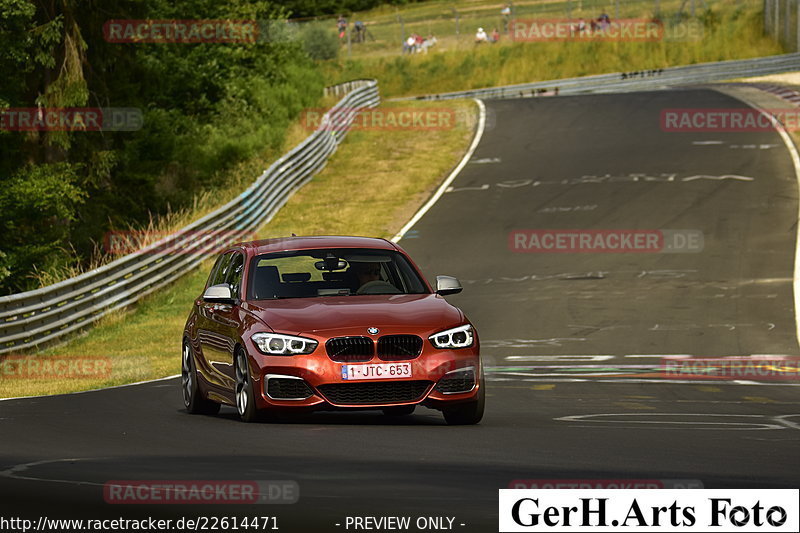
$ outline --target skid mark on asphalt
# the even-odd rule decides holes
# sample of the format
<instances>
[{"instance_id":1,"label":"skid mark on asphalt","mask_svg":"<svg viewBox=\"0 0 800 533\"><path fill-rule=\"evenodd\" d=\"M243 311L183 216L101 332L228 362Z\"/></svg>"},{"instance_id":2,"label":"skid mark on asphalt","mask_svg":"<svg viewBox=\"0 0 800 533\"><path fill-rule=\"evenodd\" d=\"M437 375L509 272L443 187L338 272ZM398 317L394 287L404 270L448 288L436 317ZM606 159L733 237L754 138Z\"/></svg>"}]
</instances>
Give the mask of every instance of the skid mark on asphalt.
<instances>
[{"instance_id":1,"label":"skid mark on asphalt","mask_svg":"<svg viewBox=\"0 0 800 533\"><path fill-rule=\"evenodd\" d=\"M82 486L104 486L104 483L86 481L57 479L48 479L22 474L33 467L66 462L73 463L81 461L91 460L97 458L65 458L63 459L57 459L32 462L15 465L0 472L0 477L30 481L38 481L65 484L70 484Z\"/></svg>"},{"instance_id":2,"label":"skid mark on asphalt","mask_svg":"<svg viewBox=\"0 0 800 533\"><path fill-rule=\"evenodd\" d=\"M761 396L743 396L742 399L747 402L752 403L777 403L776 400L769 398Z\"/></svg>"},{"instance_id":3,"label":"skid mark on asphalt","mask_svg":"<svg viewBox=\"0 0 800 533\"><path fill-rule=\"evenodd\" d=\"M633 410L656 410L657 408L651 405L647 405L641 402L622 400L624 401L613 402L612 405L626 409Z\"/></svg>"}]
</instances>

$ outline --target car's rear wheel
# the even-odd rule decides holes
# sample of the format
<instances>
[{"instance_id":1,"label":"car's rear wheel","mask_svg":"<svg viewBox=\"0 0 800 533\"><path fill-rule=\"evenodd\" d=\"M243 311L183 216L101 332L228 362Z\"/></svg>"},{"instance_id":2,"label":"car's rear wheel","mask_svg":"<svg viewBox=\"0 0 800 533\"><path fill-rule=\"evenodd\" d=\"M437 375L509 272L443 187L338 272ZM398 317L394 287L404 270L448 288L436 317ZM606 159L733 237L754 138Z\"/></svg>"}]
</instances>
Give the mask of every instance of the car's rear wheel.
<instances>
[{"instance_id":1,"label":"car's rear wheel","mask_svg":"<svg viewBox=\"0 0 800 533\"><path fill-rule=\"evenodd\" d=\"M481 369L480 389L479 390L477 400L443 408L443 414L445 421L450 425L471 425L479 423L483 417L485 405L485 383L483 369Z\"/></svg>"},{"instance_id":2,"label":"car's rear wheel","mask_svg":"<svg viewBox=\"0 0 800 533\"><path fill-rule=\"evenodd\" d=\"M246 354L242 348L239 348L236 353L235 364L235 395L237 410L242 421L247 422L254 422L259 420L260 414L256 406L253 382L250 372Z\"/></svg>"},{"instance_id":3,"label":"car's rear wheel","mask_svg":"<svg viewBox=\"0 0 800 533\"><path fill-rule=\"evenodd\" d=\"M183 345L182 356L181 383L185 408L189 414L215 414L219 412L220 408L220 404L209 400L203 397L199 389L196 367L191 347L188 341L184 341Z\"/></svg>"},{"instance_id":4,"label":"car's rear wheel","mask_svg":"<svg viewBox=\"0 0 800 533\"><path fill-rule=\"evenodd\" d=\"M396 417L397 416L408 416L414 413L416 405L403 405L399 406L392 406L386 407L382 409L384 415Z\"/></svg>"}]
</instances>

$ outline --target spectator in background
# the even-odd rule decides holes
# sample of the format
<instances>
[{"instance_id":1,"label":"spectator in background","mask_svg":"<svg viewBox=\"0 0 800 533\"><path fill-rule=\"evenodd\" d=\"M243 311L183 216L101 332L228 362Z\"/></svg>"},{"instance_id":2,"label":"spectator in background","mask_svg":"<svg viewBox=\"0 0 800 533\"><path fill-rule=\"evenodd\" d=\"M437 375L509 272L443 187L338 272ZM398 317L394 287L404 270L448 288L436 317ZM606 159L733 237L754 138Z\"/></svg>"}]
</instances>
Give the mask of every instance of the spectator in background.
<instances>
[{"instance_id":1,"label":"spectator in background","mask_svg":"<svg viewBox=\"0 0 800 533\"><path fill-rule=\"evenodd\" d=\"M425 39L419 47L417 51L421 51L422 52L427 53L429 48L435 45L437 42L436 36L431 35L426 39Z\"/></svg>"},{"instance_id":2,"label":"spectator in background","mask_svg":"<svg viewBox=\"0 0 800 533\"><path fill-rule=\"evenodd\" d=\"M338 34L340 39L344 39L346 34L347 22L345 18L340 14L337 18L337 28Z\"/></svg>"},{"instance_id":3,"label":"spectator in background","mask_svg":"<svg viewBox=\"0 0 800 533\"><path fill-rule=\"evenodd\" d=\"M505 4L501 10L501 14L503 18L503 23L504 33L508 33L508 28L511 16L511 9L509 4Z\"/></svg>"},{"instance_id":4,"label":"spectator in background","mask_svg":"<svg viewBox=\"0 0 800 533\"><path fill-rule=\"evenodd\" d=\"M414 52L416 47L416 40L414 34L411 34L403 43L403 54L409 53L409 54Z\"/></svg>"},{"instance_id":5,"label":"spectator in background","mask_svg":"<svg viewBox=\"0 0 800 533\"><path fill-rule=\"evenodd\" d=\"M355 42L362 43L366 41L365 35L366 31L366 27L362 21L356 21L354 24Z\"/></svg>"},{"instance_id":6,"label":"spectator in background","mask_svg":"<svg viewBox=\"0 0 800 533\"><path fill-rule=\"evenodd\" d=\"M488 42L488 37L486 33L482 27L480 27L477 32L475 36L475 40L476 44L479 44Z\"/></svg>"},{"instance_id":7,"label":"spectator in background","mask_svg":"<svg viewBox=\"0 0 800 533\"><path fill-rule=\"evenodd\" d=\"M571 28L572 36L577 36L575 35L582 36L586 32L587 28L586 24L583 18L580 18L577 24Z\"/></svg>"},{"instance_id":8,"label":"spectator in background","mask_svg":"<svg viewBox=\"0 0 800 533\"><path fill-rule=\"evenodd\" d=\"M597 28L601 31L606 30L611 24L611 19L607 13L602 13L597 20Z\"/></svg>"},{"instance_id":9,"label":"spectator in background","mask_svg":"<svg viewBox=\"0 0 800 533\"><path fill-rule=\"evenodd\" d=\"M494 28L490 36L490 42L494 43L498 42L500 38L500 34L497 28Z\"/></svg>"}]
</instances>

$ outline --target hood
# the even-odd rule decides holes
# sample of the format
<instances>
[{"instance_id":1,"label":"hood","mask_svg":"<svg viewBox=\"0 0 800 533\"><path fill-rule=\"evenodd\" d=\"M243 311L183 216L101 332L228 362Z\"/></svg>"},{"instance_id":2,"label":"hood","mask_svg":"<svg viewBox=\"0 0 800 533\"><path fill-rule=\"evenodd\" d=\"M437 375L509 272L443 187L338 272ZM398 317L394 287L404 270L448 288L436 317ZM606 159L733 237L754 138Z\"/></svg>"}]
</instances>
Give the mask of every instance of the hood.
<instances>
[{"instance_id":1,"label":"hood","mask_svg":"<svg viewBox=\"0 0 800 533\"><path fill-rule=\"evenodd\" d=\"M435 294L407 294L403 295L364 295L251 301L247 303L249 310L275 331L289 334L322 333L331 330L359 330L372 326L387 330L398 330L417 329L421 332L429 330L437 330L457 325L463 321L463 314L443 298Z\"/></svg>"}]
</instances>

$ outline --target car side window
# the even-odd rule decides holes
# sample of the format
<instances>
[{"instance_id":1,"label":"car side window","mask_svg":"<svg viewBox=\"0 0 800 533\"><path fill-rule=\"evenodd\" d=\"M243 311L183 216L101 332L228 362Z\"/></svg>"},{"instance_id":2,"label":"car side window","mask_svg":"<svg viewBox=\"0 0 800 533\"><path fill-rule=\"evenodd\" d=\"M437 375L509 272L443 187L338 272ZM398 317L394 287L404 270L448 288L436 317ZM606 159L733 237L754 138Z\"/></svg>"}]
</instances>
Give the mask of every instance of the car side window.
<instances>
[{"instance_id":1,"label":"car side window","mask_svg":"<svg viewBox=\"0 0 800 533\"><path fill-rule=\"evenodd\" d=\"M210 281L209 286L225 283L231 261L234 253L230 252L221 257L218 263Z\"/></svg>"},{"instance_id":2,"label":"car side window","mask_svg":"<svg viewBox=\"0 0 800 533\"><path fill-rule=\"evenodd\" d=\"M234 297L237 298L241 298L241 293L240 289L242 281L244 266L244 256L240 253L234 253L233 258L229 264L228 269L228 274L225 281L231 286L231 290Z\"/></svg>"}]
</instances>

